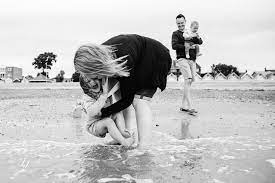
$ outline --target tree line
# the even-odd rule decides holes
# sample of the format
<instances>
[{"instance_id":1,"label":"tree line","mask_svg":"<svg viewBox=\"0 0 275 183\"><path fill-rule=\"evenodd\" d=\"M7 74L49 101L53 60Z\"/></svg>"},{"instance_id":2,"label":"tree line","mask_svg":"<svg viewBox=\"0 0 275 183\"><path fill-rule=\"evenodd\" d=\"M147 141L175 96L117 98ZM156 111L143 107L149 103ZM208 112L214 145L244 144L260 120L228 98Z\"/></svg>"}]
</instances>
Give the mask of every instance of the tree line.
<instances>
[{"instance_id":1,"label":"tree line","mask_svg":"<svg viewBox=\"0 0 275 183\"><path fill-rule=\"evenodd\" d=\"M38 73L38 75L41 74L47 77L48 79L48 76L45 71L45 69L49 69L49 71L52 67L54 65L52 64L57 62L57 55L52 52L46 52L39 54L38 57L34 58L34 62L31 64L33 65L35 69L42 69L42 73ZM217 75L215 74L221 73L226 76L234 71L239 77L240 73L237 68L237 67L220 63L216 65L214 63L211 67L211 70L212 74ZM54 79L56 79L56 82L63 82L65 73L62 69ZM79 78L80 74L75 72L75 73L72 74L72 78L71 76L73 82L79 82Z\"/></svg>"}]
</instances>

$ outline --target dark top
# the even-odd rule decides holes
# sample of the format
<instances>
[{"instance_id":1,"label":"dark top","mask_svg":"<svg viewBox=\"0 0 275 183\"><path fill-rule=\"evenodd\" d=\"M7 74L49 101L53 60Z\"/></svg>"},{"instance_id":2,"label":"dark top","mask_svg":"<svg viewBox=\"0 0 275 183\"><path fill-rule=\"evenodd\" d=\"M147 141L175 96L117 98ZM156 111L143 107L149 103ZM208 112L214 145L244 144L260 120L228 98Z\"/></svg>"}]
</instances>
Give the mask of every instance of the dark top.
<instances>
[{"instance_id":1,"label":"dark top","mask_svg":"<svg viewBox=\"0 0 275 183\"><path fill-rule=\"evenodd\" d=\"M185 42L185 38L183 36L183 32L182 32L179 30L175 31L174 31L172 35L172 49L176 50L176 53L177 59L182 58L186 58L185 48L184 44ZM189 41L195 44L197 44L201 45L203 43L202 39L197 37L194 37L189 40Z\"/></svg>"},{"instance_id":2,"label":"dark top","mask_svg":"<svg viewBox=\"0 0 275 183\"><path fill-rule=\"evenodd\" d=\"M127 55L126 59L127 61L126 65L130 71L130 77L120 77L116 78L120 83L121 99L115 103L101 110L102 117L106 117L123 110L132 104L134 97L135 93L139 90L144 89L154 89L159 88L162 90L166 89L167 76L171 66L171 59L169 51L166 47L159 42L153 39L133 34L129 34L125 35L120 35L112 38L103 43L103 45L114 45L117 50L115 53L117 58Z\"/></svg>"}]
</instances>

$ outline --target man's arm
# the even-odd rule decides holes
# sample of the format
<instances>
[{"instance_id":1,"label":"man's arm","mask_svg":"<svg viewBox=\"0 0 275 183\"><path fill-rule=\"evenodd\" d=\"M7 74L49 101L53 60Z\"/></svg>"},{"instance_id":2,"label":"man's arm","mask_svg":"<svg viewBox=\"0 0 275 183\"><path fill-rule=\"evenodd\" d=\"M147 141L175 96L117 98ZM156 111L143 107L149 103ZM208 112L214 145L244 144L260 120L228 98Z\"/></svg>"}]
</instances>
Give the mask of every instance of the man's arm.
<instances>
[{"instance_id":1,"label":"man's arm","mask_svg":"<svg viewBox=\"0 0 275 183\"><path fill-rule=\"evenodd\" d=\"M197 36L192 38L191 41L192 43L201 45L203 42L201 38L197 35Z\"/></svg>"},{"instance_id":2,"label":"man's arm","mask_svg":"<svg viewBox=\"0 0 275 183\"><path fill-rule=\"evenodd\" d=\"M185 49L184 44L179 43L179 38L176 32L173 32L172 37L172 49L176 50L179 49L184 49L184 47Z\"/></svg>"}]
</instances>

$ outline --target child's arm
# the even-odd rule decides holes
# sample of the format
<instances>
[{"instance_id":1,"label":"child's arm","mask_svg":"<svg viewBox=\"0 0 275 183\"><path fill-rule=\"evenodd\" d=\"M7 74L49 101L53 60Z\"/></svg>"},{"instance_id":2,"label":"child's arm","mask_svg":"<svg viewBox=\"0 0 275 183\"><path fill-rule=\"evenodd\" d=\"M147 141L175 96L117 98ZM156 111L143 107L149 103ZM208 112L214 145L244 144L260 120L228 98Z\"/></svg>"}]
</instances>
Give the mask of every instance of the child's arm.
<instances>
[{"instance_id":1,"label":"child's arm","mask_svg":"<svg viewBox=\"0 0 275 183\"><path fill-rule=\"evenodd\" d=\"M101 83L103 83L102 88L103 88L103 92L96 101L90 98L90 100L86 101L86 106L83 108L85 108L88 115L90 117L100 116L101 114L101 109L105 106L107 98L108 98L108 84L105 80Z\"/></svg>"},{"instance_id":2,"label":"child's arm","mask_svg":"<svg viewBox=\"0 0 275 183\"><path fill-rule=\"evenodd\" d=\"M93 117L99 115L100 111L104 106L106 102L107 98L107 94L102 94L97 100L93 102L89 101L86 102L85 107L84 107L89 117Z\"/></svg>"},{"instance_id":3,"label":"child's arm","mask_svg":"<svg viewBox=\"0 0 275 183\"><path fill-rule=\"evenodd\" d=\"M183 35L184 38L186 38L184 39L188 41L189 40L192 38L189 34L188 32L184 32Z\"/></svg>"},{"instance_id":4,"label":"child's arm","mask_svg":"<svg viewBox=\"0 0 275 183\"><path fill-rule=\"evenodd\" d=\"M201 38L197 32L191 39L191 43L192 42L195 44L201 45L203 42Z\"/></svg>"}]
</instances>

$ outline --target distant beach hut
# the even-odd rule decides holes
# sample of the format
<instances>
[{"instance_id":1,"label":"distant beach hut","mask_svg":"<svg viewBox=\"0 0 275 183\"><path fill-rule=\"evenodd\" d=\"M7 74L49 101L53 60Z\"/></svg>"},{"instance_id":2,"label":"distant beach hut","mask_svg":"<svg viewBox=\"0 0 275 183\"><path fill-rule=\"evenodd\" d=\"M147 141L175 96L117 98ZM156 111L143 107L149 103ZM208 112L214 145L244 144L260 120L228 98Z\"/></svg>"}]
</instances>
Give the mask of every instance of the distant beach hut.
<instances>
[{"instance_id":1,"label":"distant beach hut","mask_svg":"<svg viewBox=\"0 0 275 183\"><path fill-rule=\"evenodd\" d=\"M13 82L11 78L6 78L5 81L5 83L12 83Z\"/></svg>"},{"instance_id":2,"label":"distant beach hut","mask_svg":"<svg viewBox=\"0 0 275 183\"><path fill-rule=\"evenodd\" d=\"M234 72L233 72L231 73L227 76L227 79L230 81L234 81L239 80L239 76Z\"/></svg>"},{"instance_id":3,"label":"distant beach hut","mask_svg":"<svg viewBox=\"0 0 275 183\"><path fill-rule=\"evenodd\" d=\"M202 78L202 80L206 81L210 81L215 79L214 78L210 73L206 73Z\"/></svg>"},{"instance_id":4,"label":"distant beach hut","mask_svg":"<svg viewBox=\"0 0 275 183\"><path fill-rule=\"evenodd\" d=\"M184 78L183 75L180 75L178 78L179 83L180 82L184 82Z\"/></svg>"},{"instance_id":5,"label":"distant beach hut","mask_svg":"<svg viewBox=\"0 0 275 183\"><path fill-rule=\"evenodd\" d=\"M227 80L226 76L224 76L221 72L217 74L214 79L218 81L222 81Z\"/></svg>"},{"instance_id":6,"label":"distant beach hut","mask_svg":"<svg viewBox=\"0 0 275 183\"><path fill-rule=\"evenodd\" d=\"M63 82L72 82L72 79L70 78L64 78Z\"/></svg>"},{"instance_id":7,"label":"distant beach hut","mask_svg":"<svg viewBox=\"0 0 275 183\"><path fill-rule=\"evenodd\" d=\"M172 73L168 75L167 78L167 82L177 82L177 76Z\"/></svg>"},{"instance_id":8,"label":"distant beach hut","mask_svg":"<svg viewBox=\"0 0 275 183\"><path fill-rule=\"evenodd\" d=\"M199 81L203 79L202 78L199 73L196 73L195 76L195 81Z\"/></svg>"},{"instance_id":9,"label":"distant beach hut","mask_svg":"<svg viewBox=\"0 0 275 183\"><path fill-rule=\"evenodd\" d=\"M267 73L266 79L271 80L275 80L275 73L269 73L268 75Z\"/></svg>"},{"instance_id":10,"label":"distant beach hut","mask_svg":"<svg viewBox=\"0 0 275 183\"><path fill-rule=\"evenodd\" d=\"M25 77L24 76L21 82L24 83L29 83L29 80Z\"/></svg>"},{"instance_id":11,"label":"distant beach hut","mask_svg":"<svg viewBox=\"0 0 275 183\"><path fill-rule=\"evenodd\" d=\"M13 80L13 83L20 83L21 81L21 80L17 78Z\"/></svg>"},{"instance_id":12,"label":"distant beach hut","mask_svg":"<svg viewBox=\"0 0 275 183\"><path fill-rule=\"evenodd\" d=\"M52 81L45 76L41 74L38 75L38 76L34 78L29 80L29 82L33 82L31 83L36 82L50 82Z\"/></svg>"},{"instance_id":13,"label":"distant beach hut","mask_svg":"<svg viewBox=\"0 0 275 183\"><path fill-rule=\"evenodd\" d=\"M252 75L254 80L261 80L259 81L264 80L266 79L266 78L264 74L265 73L259 72L254 72Z\"/></svg>"},{"instance_id":14,"label":"distant beach hut","mask_svg":"<svg viewBox=\"0 0 275 183\"><path fill-rule=\"evenodd\" d=\"M244 74L243 72L240 76L240 80L244 81L248 81L253 79L253 77L246 72Z\"/></svg>"}]
</instances>

